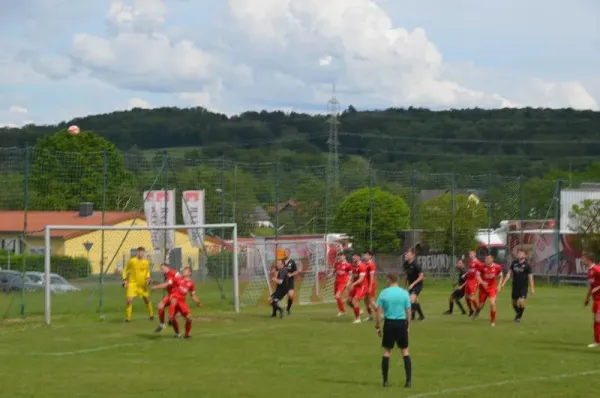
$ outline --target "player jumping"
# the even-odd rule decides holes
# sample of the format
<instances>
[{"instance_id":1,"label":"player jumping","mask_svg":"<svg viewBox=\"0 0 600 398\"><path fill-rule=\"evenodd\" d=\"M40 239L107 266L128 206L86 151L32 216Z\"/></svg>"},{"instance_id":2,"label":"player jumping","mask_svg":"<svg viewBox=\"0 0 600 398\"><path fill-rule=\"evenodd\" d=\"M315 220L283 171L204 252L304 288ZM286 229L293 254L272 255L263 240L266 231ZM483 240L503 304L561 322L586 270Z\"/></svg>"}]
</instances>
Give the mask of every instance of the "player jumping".
<instances>
[{"instance_id":1,"label":"player jumping","mask_svg":"<svg viewBox=\"0 0 600 398\"><path fill-rule=\"evenodd\" d=\"M345 309L343 300L342 296L350 284L350 274L352 270L352 266L346 259L343 253L339 253L336 255L335 266L335 271L334 293L338 307L339 312L338 312L337 316L341 316L345 315Z\"/></svg>"},{"instance_id":2,"label":"player jumping","mask_svg":"<svg viewBox=\"0 0 600 398\"><path fill-rule=\"evenodd\" d=\"M185 298L189 293L197 307L201 308L202 305L196 294L195 284L191 278L192 272L191 267L185 267L182 271L181 276L175 276L167 282L152 287L153 290L158 289L165 288L169 285L173 285L170 296L169 315L169 321L175 332L175 337L180 338L181 336L179 326L176 316L179 312L185 319L185 338L191 338L192 321L191 312Z\"/></svg>"},{"instance_id":3,"label":"player jumping","mask_svg":"<svg viewBox=\"0 0 600 398\"><path fill-rule=\"evenodd\" d=\"M272 317L276 317L278 312L281 318L283 318L283 309L279 306L279 302L289 293L289 283L288 270L285 259L279 259L276 263L276 274L272 276L272 280L276 285L275 291L269 298L269 302L273 309L272 313Z\"/></svg>"},{"instance_id":4,"label":"player jumping","mask_svg":"<svg viewBox=\"0 0 600 398\"><path fill-rule=\"evenodd\" d=\"M479 305L476 295L479 284L483 282L480 275L481 271L485 265L477 259L475 251L470 251L469 254L468 269L465 275L465 299L469 312L469 317L473 317Z\"/></svg>"},{"instance_id":5,"label":"player jumping","mask_svg":"<svg viewBox=\"0 0 600 398\"><path fill-rule=\"evenodd\" d=\"M493 328L495 326L496 312L496 295L501 291L503 283L502 267L499 265L494 263L494 257L488 254L485 259L485 265L481 272L481 277L482 281L479 287L479 306L474 316L477 317L485 305L486 300L489 298L490 302L490 324ZM499 283L497 280L499 275L500 277Z\"/></svg>"},{"instance_id":6,"label":"player jumping","mask_svg":"<svg viewBox=\"0 0 600 398\"><path fill-rule=\"evenodd\" d=\"M132 314L132 306L133 298L137 297L141 297L145 303L149 319L153 320L153 308L149 298L148 284L150 283L150 269L148 260L145 257L145 248L138 246L136 256L131 257L122 271L122 284L126 291L126 311L125 322L130 322Z\"/></svg>"},{"instance_id":7,"label":"player jumping","mask_svg":"<svg viewBox=\"0 0 600 398\"><path fill-rule=\"evenodd\" d=\"M458 272L458 279L457 284L449 299L449 309L443 314L448 315L453 314L454 304L458 306L462 314L465 316L466 312L460 300L465 296L465 288L466 284L465 275L467 274L467 270L464 266L464 263L462 259L458 259L456 267Z\"/></svg>"},{"instance_id":8,"label":"player jumping","mask_svg":"<svg viewBox=\"0 0 600 398\"><path fill-rule=\"evenodd\" d=\"M589 305L590 298L593 298L592 310L594 317L594 342L588 345L589 348L595 348L600 346L600 265L595 264L592 259L590 254L584 253L582 256L581 260L584 265L588 267L587 273L589 284L589 288L586 295L585 306Z\"/></svg>"},{"instance_id":9,"label":"player jumping","mask_svg":"<svg viewBox=\"0 0 600 398\"><path fill-rule=\"evenodd\" d=\"M160 268L164 276L164 281L165 283L164 288L166 289L167 293L158 305L157 309L159 316L159 324L155 332L161 332L164 328L164 321L165 317L164 308L170 306L172 289L173 289L173 285L172 280L176 277L180 276L178 272L173 269L171 269L168 265L163 263Z\"/></svg>"},{"instance_id":10,"label":"player jumping","mask_svg":"<svg viewBox=\"0 0 600 398\"><path fill-rule=\"evenodd\" d=\"M363 300L367 292L367 280L366 276L367 272L367 266L361 260L360 254L354 253L352 257L353 264L352 273L352 282L350 286L350 291L347 302L353 309L355 317L354 324L361 323L360 313L361 313L359 305L360 301Z\"/></svg>"},{"instance_id":11,"label":"player jumping","mask_svg":"<svg viewBox=\"0 0 600 398\"><path fill-rule=\"evenodd\" d=\"M371 321L373 320L373 314L377 308L375 303L376 299L377 282L376 277L376 265L372 257L373 255L371 251L366 251L364 255L365 263L367 270L367 292L365 296L365 305L367 309L369 316L368 320Z\"/></svg>"}]
</instances>

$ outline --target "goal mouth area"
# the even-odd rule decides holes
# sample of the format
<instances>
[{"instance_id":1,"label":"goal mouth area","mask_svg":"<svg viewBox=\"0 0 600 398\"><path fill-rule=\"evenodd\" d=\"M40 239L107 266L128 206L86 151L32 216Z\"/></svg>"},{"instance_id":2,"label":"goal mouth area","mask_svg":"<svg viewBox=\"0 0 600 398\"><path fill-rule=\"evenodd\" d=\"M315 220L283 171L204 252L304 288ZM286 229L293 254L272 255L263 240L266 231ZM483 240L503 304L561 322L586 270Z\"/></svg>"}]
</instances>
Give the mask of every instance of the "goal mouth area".
<instances>
[{"instance_id":1,"label":"goal mouth area","mask_svg":"<svg viewBox=\"0 0 600 398\"><path fill-rule=\"evenodd\" d=\"M171 255L175 256L179 249L179 267L188 266L183 260L183 254L194 252L197 259L201 255L205 258L224 252L239 253L237 232L239 227L235 223L162 225L135 225L135 221L146 222L143 218L133 220L132 225L48 225L43 230L44 243L43 247L44 263L43 281L44 289L44 319L46 324L51 324L53 291L51 280L53 255L80 257L87 257L91 274L98 277L97 288L101 294L105 276L109 270L114 274L118 263L122 266L133 254L136 248L145 247L147 256L153 256L154 271L158 270L157 264L168 263ZM229 255L228 275L233 281L232 292L228 291L227 295L232 299L235 313L240 311L238 255ZM213 242L208 241L209 231L221 231L222 237L213 237ZM222 285L217 278L221 297L225 296ZM102 313L102 302L100 297L99 309ZM209 269L209 261L202 267ZM202 238L198 239L199 234Z\"/></svg>"}]
</instances>

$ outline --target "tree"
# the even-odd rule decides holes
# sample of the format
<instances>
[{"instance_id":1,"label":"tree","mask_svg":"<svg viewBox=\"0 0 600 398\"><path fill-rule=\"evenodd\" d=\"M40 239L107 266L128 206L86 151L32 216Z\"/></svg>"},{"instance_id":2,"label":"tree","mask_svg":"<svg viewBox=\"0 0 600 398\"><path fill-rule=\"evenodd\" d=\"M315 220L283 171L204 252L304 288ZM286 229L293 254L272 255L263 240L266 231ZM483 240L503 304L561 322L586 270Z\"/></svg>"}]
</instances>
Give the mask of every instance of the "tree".
<instances>
[{"instance_id":1,"label":"tree","mask_svg":"<svg viewBox=\"0 0 600 398\"><path fill-rule=\"evenodd\" d=\"M590 199L586 199L579 205L573 205L572 212L569 213L570 223L569 228L577 232L581 237L582 250L592 253L596 257L600 255L600 200Z\"/></svg>"},{"instance_id":2,"label":"tree","mask_svg":"<svg viewBox=\"0 0 600 398\"><path fill-rule=\"evenodd\" d=\"M40 138L37 142L33 152L33 165L31 175L31 183L37 194L33 207L37 209L52 210L76 210L80 202L91 202L98 206L102 205L104 179L103 172L106 168L106 189L107 208L114 208L120 200L120 194L124 187L131 184L132 178L131 173L125 169L124 157L114 144L90 131L85 131L73 136L64 130L53 135ZM106 154L106 165L104 165L104 154Z\"/></svg>"},{"instance_id":3,"label":"tree","mask_svg":"<svg viewBox=\"0 0 600 398\"><path fill-rule=\"evenodd\" d=\"M454 209L452 209L452 193L445 193L421 204L419 214L419 226L423 231L422 236L427 246L431 249L437 249L448 255L452 255L452 224L454 219L454 244L457 253L476 248L475 237L477 230L487 224L487 209L483 203L469 199L469 195L454 194Z\"/></svg>"},{"instance_id":4,"label":"tree","mask_svg":"<svg viewBox=\"0 0 600 398\"><path fill-rule=\"evenodd\" d=\"M334 219L333 225L336 232L345 233L353 237L353 246L359 250L371 249L379 253L396 253L400 248L400 240L397 232L410 228L410 209L402 198L377 188L371 190L367 187L356 190L346 197L338 209ZM370 245L371 230L372 232L372 249Z\"/></svg>"}]
</instances>

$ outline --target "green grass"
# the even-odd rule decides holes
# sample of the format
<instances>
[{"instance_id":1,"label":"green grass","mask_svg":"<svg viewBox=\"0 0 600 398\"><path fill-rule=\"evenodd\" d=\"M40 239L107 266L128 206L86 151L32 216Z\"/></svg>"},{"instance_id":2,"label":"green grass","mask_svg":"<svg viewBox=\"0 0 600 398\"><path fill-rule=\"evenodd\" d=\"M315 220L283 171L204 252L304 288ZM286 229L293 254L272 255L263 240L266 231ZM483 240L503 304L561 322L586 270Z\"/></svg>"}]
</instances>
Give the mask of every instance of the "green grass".
<instances>
[{"instance_id":1,"label":"green grass","mask_svg":"<svg viewBox=\"0 0 600 398\"><path fill-rule=\"evenodd\" d=\"M449 397L482 396L495 398L543 396L548 397L594 397L600 389L600 351L586 348L591 339L591 312L582 306L584 289L539 287L525 314L523 324L515 325L507 291L501 294L496 328L489 327L487 310L476 322L459 315L444 318L449 282L428 282L422 296L423 307L428 316L426 321L414 324L410 334L414 373L411 391L403 390L403 367L399 352L394 350L390 372L392 386L385 391L380 385L380 345L372 323L352 325L349 318L335 318L335 305L298 306L291 317L281 320L268 318L269 310L266 306L245 309L238 316L230 311L229 297L222 303L214 284L202 284L199 294L210 306L205 310L197 310L192 340L174 340L169 330L157 336L152 331L156 323L146 320L141 302L134 304L134 322L122 324L122 290L113 286L106 289L107 318L101 322L93 305L86 307L79 301L90 292L56 298L53 308L57 314L52 327L40 326L39 309L31 309L30 317L24 321L5 320L0 325L0 376L3 381L2 396L19 397L159 397L194 396L205 398L264 397ZM37 304L35 295L28 295L29 308ZM0 309L6 308L9 298L2 295ZM71 312L80 316L64 315Z\"/></svg>"}]
</instances>

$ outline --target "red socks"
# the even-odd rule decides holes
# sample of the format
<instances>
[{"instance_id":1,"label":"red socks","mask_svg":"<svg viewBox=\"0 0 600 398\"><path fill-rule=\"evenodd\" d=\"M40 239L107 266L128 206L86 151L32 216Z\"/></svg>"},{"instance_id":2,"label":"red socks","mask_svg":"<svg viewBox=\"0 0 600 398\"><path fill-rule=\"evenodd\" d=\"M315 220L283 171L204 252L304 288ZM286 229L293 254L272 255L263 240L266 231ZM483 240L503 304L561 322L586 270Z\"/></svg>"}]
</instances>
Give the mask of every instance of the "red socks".
<instances>
[{"instance_id":1,"label":"red socks","mask_svg":"<svg viewBox=\"0 0 600 398\"><path fill-rule=\"evenodd\" d=\"M357 306L353 307L353 310L356 318L358 319L360 316L360 308L357 304Z\"/></svg>"},{"instance_id":2,"label":"red socks","mask_svg":"<svg viewBox=\"0 0 600 398\"><path fill-rule=\"evenodd\" d=\"M159 316L159 320L160 324L164 324L165 313L164 308L159 308L158 311Z\"/></svg>"},{"instance_id":3,"label":"red socks","mask_svg":"<svg viewBox=\"0 0 600 398\"><path fill-rule=\"evenodd\" d=\"M179 334L180 332L179 326L177 321L174 317L172 320L172 325L174 330L176 334Z\"/></svg>"},{"instance_id":4,"label":"red socks","mask_svg":"<svg viewBox=\"0 0 600 398\"><path fill-rule=\"evenodd\" d=\"M345 312L344 303L343 304L343 299L341 297L336 299L339 311L341 312Z\"/></svg>"},{"instance_id":5,"label":"red socks","mask_svg":"<svg viewBox=\"0 0 600 398\"><path fill-rule=\"evenodd\" d=\"M595 322L594 325L594 331L595 343L600 344L600 322Z\"/></svg>"},{"instance_id":6,"label":"red socks","mask_svg":"<svg viewBox=\"0 0 600 398\"><path fill-rule=\"evenodd\" d=\"M496 312L497 311L494 310L490 311L490 321L491 323L495 323L496 316Z\"/></svg>"},{"instance_id":7,"label":"red socks","mask_svg":"<svg viewBox=\"0 0 600 398\"><path fill-rule=\"evenodd\" d=\"M185 336L188 337L190 336L190 334L192 327L192 321L187 319L186 318L185 329Z\"/></svg>"}]
</instances>

